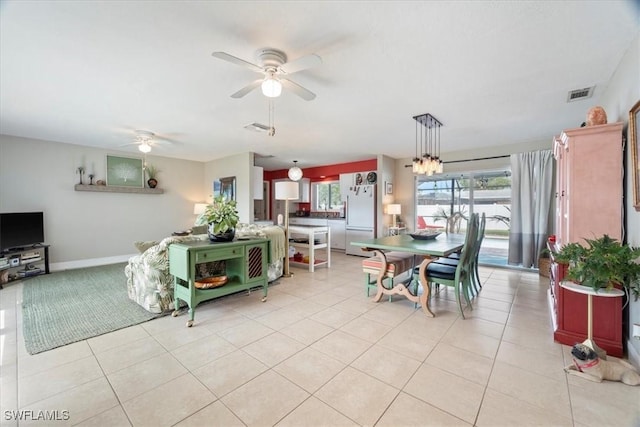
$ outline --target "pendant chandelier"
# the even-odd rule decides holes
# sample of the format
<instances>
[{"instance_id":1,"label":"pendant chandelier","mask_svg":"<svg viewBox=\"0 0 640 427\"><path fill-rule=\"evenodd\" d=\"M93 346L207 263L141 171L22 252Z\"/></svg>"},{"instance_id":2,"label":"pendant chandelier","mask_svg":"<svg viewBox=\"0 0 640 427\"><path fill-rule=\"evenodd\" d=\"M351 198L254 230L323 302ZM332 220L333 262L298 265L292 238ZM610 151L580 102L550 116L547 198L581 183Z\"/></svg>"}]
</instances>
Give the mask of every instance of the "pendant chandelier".
<instances>
[{"instance_id":1,"label":"pendant chandelier","mask_svg":"<svg viewBox=\"0 0 640 427\"><path fill-rule=\"evenodd\" d=\"M303 174L303 172L297 165L297 160L294 160L294 166L289 169L288 172L288 177L293 181L298 181L302 178Z\"/></svg>"},{"instance_id":2,"label":"pendant chandelier","mask_svg":"<svg viewBox=\"0 0 640 427\"><path fill-rule=\"evenodd\" d=\"M443 172L443 162L440 157L440 130L442 123L430 114L428 113L412 117L416 122L416 155L412 163L412 170L414 174L426 175L430 176L434 174Z\"/></svg>"}]
</instances>

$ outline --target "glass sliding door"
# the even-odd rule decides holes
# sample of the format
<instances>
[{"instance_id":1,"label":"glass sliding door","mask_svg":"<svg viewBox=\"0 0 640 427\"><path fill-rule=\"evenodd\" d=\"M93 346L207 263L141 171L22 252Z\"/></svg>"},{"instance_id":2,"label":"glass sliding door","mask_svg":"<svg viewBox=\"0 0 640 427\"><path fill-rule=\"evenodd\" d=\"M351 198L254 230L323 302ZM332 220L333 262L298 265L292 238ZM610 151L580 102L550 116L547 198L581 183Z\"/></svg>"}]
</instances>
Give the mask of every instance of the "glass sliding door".
<instances>
[{"instance_id":1,"label":"glass sliding door","mask_svg":"<svg viewBox=\"0 0 640 427\"><path fill-rule=\"evenodd\" d=\"M465 233L469 215L473 213L485 214L487 219L485 235L479 256L479 263L506 266L507 262L511 199L511 175L509 170L499 170L497 171L486 171L468 172L461 174L445 174L429 177L418 176L416 182L416 220L415 229L440 228L452 233Z\"/></svg>"}]
</instances>

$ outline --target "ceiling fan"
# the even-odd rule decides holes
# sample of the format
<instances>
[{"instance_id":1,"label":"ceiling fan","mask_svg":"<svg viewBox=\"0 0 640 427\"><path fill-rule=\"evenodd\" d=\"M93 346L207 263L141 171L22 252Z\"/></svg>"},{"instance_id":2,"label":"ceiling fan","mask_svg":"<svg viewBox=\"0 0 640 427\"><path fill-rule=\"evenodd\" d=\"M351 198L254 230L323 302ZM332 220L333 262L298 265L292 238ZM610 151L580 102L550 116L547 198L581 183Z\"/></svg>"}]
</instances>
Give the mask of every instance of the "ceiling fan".
<instances>
[{"instance_id":1,"label":"ceiling fan","mask_svg":"<svg viewBox=\"0 0 640 427\"><path fill-rule=\"evenodd\" d=\"M143 153L149 153L153 147L157 147L159 144L164 143L174 144L177 143L167 138L161 137L150 131L144 130L133 130L135 137L133 142L126 144L121 145L121 147L133 145L137 145L139 150Z\"/></svg>"},{"instance_id":2,"label":"ceiling fan","mask_svg":"<svg viewBox=\"0 0 640 427\"><path fill-rule=\"evenodd\" d=\"M310 101L315 99L316 95L312 92L289 79L288 75L317 66L322 64L322 60L318 55L312 54L304 56L287 63L287 57L285 53L279 50L270 48L263 48L258 51L257 56L258 65L246 61L224 52L213 52L212 56L247 68L257 73L263 74L264 78L257 79L238 91L231 95L232 98L241 98L253 90L260 86L264 95L271 98L280 96L283 87L291 91L305 100Z\"/></svg>"}]
</instances>

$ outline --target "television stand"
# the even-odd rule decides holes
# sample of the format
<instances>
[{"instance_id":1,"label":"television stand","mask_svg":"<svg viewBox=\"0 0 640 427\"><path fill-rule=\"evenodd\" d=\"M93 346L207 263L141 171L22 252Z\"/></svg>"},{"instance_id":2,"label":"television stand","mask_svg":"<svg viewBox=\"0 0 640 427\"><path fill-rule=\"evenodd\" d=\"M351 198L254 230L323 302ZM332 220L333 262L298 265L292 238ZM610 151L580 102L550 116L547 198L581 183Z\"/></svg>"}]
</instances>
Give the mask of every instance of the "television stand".
<instances>
[{"instance_id":1,"label":"television stand","mask_svg":"<svg viewBox=\"0 0 640 427\"><path fill-rule=\"evenodd\" d=\"M0 253L0 290L7 283L13 281L50 273L49 258L49 249L50 245L44 244L35 245L9 249Z\"/></svg>"}]
</instances>

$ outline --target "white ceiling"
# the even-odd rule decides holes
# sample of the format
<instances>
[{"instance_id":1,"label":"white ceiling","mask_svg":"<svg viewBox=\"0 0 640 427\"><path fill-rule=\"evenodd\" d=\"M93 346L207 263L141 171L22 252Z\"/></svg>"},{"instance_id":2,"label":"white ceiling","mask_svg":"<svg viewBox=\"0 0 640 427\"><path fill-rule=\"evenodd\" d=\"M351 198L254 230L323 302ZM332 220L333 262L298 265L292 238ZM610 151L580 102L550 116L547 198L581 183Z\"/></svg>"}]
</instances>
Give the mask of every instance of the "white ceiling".
<instances>
[{"instance_id":1,"label":"white ceiling","mask_svg":"<svg viewBox=\"0 0 640 427\"><path fill-rule=\"evenodd\" d=\"M204 161L248 151L276 157L258 161L268 169L288 168L295 158L302 168L371 158L381 153L399 159L415 155L415 115L430 112L442 122L442 152L550 139L563 128L579 126L589 107L596 105L626 50L640 31L638 1L622 1L516 1L432 2L223 1L1 1L0 6L0 133L133 152L136 147L119 147L133 141L133 129L146 129L179 143L156 147L154 155ZM273 47L285 51L290 60L313 53L322 57L323 65L291 75L291 79L317 94L315 101L305 101L286 90L275 102L275 137L242 128L250 122L268 123L268 102L259 89L238 100L229 96L259 76L251 71L210 56L219 50L255 63L258 48ZM593 98L567 104L567 91L596 85Z\"/></svg>"}]
</instances>

